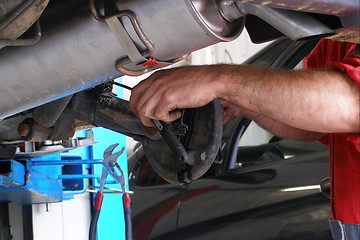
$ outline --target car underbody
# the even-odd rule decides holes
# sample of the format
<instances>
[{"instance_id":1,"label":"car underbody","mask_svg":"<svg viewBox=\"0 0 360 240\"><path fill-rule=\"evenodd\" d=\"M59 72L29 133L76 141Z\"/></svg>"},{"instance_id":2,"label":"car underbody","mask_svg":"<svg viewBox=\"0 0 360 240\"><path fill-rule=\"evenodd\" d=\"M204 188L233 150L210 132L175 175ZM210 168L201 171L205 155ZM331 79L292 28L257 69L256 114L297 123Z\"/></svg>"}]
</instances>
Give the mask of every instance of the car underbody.
<instances>
[{"instance_id":1,"label":"car underbody","mask_svg":"<svg viewBox=\"0 0 360 240\"><path fill-rule=\"evenodd\" d=\"M116 78L126 75L141 75L156 69L168 66L181 60L194 51L224 41L231 41L237 38L245 27L254 43L259 43L286 37L296 41L304 41L326 37L342 41L360 43L360 8L358 0L334 0L330 1L312 0L290 1L276 0L272 1L252 0L152 0L148 1L136 0L91 1L83 0L64 1L56 0L6 0L0 2L0 76L0 157L13 159L17 155L37 155L59 151L56 146L60 145L67 149L77 147L89 142L73 139L75 131L96 126L104 127L127 135L145 144L150 155L162 151L151 147L162 138L155 130L144 127L129 109L128 102L111 93ZM198 155L204 151L205 146L210 146L204 152L213 160L220 145L222 122L218 102L202 110L189 110L188 117L171 124L172 130L181 138L183 144ZM188 171L187 167L179 165L162 172L167 180L174 182L179 178L179 172ZM192 168L191 178L197 178L203 173L198 166L200 161L195 159ZM202 121L209 121L208 128L199 130ZM204 111L210 114L210 118L204 118ZM172 176L173 170L178 176Z\"/></svg>"}]
</instances>

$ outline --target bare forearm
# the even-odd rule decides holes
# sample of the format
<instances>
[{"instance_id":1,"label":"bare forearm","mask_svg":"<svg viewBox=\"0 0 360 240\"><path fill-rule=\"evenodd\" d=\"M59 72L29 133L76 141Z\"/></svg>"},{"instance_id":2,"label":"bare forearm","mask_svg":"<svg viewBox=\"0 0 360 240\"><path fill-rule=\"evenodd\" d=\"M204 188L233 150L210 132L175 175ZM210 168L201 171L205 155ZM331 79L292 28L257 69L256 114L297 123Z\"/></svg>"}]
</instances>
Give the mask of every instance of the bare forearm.
<instances>
[{"instance_id":1,"label":"bare forearm","mask_svg":"<svg viewBox=\"0 0 360 240\"><path fill-rule=\"evenodd\" d=\"M261 114L244 109L241 110L242 114L255 121L259 125L273 134L280 137L285 138L296 140L307 141L311 142L312 141L317 141L321 139L326 136L326 133L315 132L299 129L285 124L270 118Z\"/></svg>"},{"instance_id":2,"label":"bare forearm","mask_svg":"<svg viewBox=\"0 0 360 240\"><path fill-rule=\"evenodd\" d=\"M156 72L133 89L130 101L130 107L134 113L138 115L143 123L148 126L153 126L151 119L156 119L171 122L181 116L179 109L200 107L217 98L244 108L285 125L311 132L335 133L340 132L360 132L360 95L358 86L343 73L336 71L279 71L247 66L231 65L215 65L213 66L195 66L183 67Z\"/></svg>"},{"instance_id":3,"label":"bare forearm","mask_svg":"<svg viewBox=\"0 0 360 240\"><path fill-rule=\"evenodd\" d=\"M278 71L246 66L238 66L224 65L224 68L228 68L221 77L222 88L219 97L226 100L280 122L286 125L312 132L360 132L360 109L359 90L355 83L344 74L336 71Z\"/></svg>"}]
</instances>

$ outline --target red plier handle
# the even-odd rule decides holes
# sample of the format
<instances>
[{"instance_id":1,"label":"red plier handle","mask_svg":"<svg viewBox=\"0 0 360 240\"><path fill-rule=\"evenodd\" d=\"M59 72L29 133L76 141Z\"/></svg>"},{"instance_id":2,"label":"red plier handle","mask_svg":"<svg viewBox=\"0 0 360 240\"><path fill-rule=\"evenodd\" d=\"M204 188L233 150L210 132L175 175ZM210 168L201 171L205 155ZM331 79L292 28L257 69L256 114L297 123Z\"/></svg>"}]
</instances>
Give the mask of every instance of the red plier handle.
<instances>
[{"instance_id":1,"label":"red plier handle","mask_svg":"<svg viewBox=\"0 0 360 240\"><path fill-rule=\"evenodd\" d=\"M124 192L122 197L124 209L125 220L126 232L126 239L128 240L132 240L132 227L131 210L131 198L129 193L128 192Z\"/></svg>"},{"instance_id":2,"label":"red plier handle","mask_svg":"<svg viewBox=\"0 0 360 240\"><path fill-rule=\"evenodd\" d=\"M96 240L96 229L100 213L102 205L103 199L103 193L102 191L98 191L95 197L94 202L94 207L92 212L92 216L90 225L89 236L89 240Z\"/></svg>"},{"instance_id":3,"label":"red plier handle","mask_svg":"<svg viewBox=\"0 0 360 240\"><path fill-rule=\"evenodd\" d=\"M89 240L96 240L96 230L99 217L102 206L103 200L104 195L103 194L104 189L107 175L108 175L107 171L104 166L103 168L100 183L99 191L97 193L94 200L94 206L93 210L92 215L89 232Z\"/></svg>"}]
</instances>

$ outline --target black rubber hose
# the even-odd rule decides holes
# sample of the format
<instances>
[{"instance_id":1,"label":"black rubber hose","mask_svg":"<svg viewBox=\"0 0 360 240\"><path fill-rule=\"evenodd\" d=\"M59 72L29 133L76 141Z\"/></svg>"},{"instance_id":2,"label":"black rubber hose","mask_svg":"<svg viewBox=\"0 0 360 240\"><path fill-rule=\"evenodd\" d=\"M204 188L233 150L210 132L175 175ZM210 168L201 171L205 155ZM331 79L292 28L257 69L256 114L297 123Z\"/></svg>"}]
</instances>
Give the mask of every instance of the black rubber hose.
<instances>
[{"instance_id":1,"label":"black rubber hose","mask_svg":"<svg viewBox=\"0 0 360 240\"><path fill-rule=\"evenodd\" d=\"M94 209L92 213L91 224L90 222L89 236L89 240L96 240L96 233L97 225L100 213L100 210Z\"/></svg>"},{"instance_id":2,"label":"black rubber hose","mask_svg":"<svg viewBox=\"0 0 360 240\"><path fill-rule=\"evenodd\" d=\"M164 122L159 120L152 120L155 125L167 144L174 154L181 162L188 163L189 159L188 154L185 148L177 137L172 131L170 127L169 123Z\"/></svg>"},{"instance_id":3,"label":"black rubber hose","mask_svg":"<svg viewBox=\"0 0 360 240\"><path fill-rule=\"evenodd\" d=\"M126 240L132 240L132 227L131 220L132 222L131 215L131 210L130 208L126 208L124 209L125 217L126 233Z\"/></svg>"}]
</instances>

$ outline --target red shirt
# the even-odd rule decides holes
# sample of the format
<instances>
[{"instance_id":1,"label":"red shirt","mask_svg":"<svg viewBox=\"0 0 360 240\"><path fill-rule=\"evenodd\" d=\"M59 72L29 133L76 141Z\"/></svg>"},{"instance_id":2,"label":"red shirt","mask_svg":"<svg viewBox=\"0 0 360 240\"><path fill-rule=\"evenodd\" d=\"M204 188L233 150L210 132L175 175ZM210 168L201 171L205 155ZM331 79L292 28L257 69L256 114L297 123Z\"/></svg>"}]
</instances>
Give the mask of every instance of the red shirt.
<instances>
[{"instance_id":1,"label":"red shirt","mask_svg":"<svg viewBox=\"0 0 360 240\"><path fill-rule=\"evenodd\" d=\"M337 133L335 134L330 134L320 142L329 146L330 150L330 167L331 189L331 206L333 219L339 220L346 223L360 224L360 133L351 134L345 133ZM346 73L351 79L355 81L360 89L360 58L354 56L355 49L356 45L351 43L336 42L323 39L315 48L307 60L306 64L308 68L335 68Z\"/></svg>"}]
</instances>

